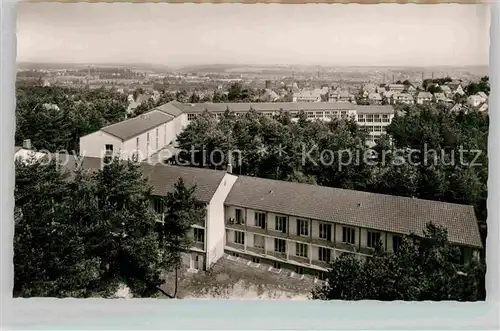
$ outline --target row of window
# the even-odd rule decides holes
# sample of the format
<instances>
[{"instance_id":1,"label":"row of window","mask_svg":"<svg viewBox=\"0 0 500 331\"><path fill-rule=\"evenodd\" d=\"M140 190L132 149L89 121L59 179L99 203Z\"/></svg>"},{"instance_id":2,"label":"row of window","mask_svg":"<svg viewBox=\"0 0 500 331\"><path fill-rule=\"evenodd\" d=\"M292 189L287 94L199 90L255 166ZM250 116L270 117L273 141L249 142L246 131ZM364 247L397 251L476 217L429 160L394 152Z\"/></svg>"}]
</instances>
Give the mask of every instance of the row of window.
<instances>
[{"instance_id":1,"label":"row of window","mask_svg":"<svg viewBox=\"0 0 500 331\"><path fill-rule=\"evenodd\" d=\"M390 121L389 116L390 115L385 114L379 115L381 114L373 114L361 115L362 114L358 115L358 122L383 122L387 123Z\"/></svg>"},{"instance_id":2,"label":"row of window","mask_svg":"<svg viewBox=\"0 0 500 331\"><path fill-rule=\"evenodd\" d=\"M387 127L385 126L374 126L366 125L368 126L364 126L368 131L369 132L386 132Z\"/></svg>"},{"instance_id":3,"label":"row of window","mask_svg":"<svg viewBox=\"0 0 500 331\"><path fill-rule=\"evenodd\" d=\"M319 238L328 241L332 241L332 224L320 223L319 226ZM308 220L298 219L296 221L297 230L296 233L300 236L309 236L310 224ZM355 229L349 227L343 226L342 242L352 244L356 244L355 233ZM274 230L286 233L288 232L288 218L285 216L275 216L275 226ZM264 229L266 228L266 213L259 212L255 212L254 217L254 226ZM376 243L380 238L380 232L372 232L368 231L367 247L375 247ZM236 209L236 220L242 220L242 209ZM371 240L370 234L373 233L379 236L375 239Z\"/></svg>"},{"instance_id":4,"label":"row of window","mask_svg":"<svg viewBox=\"0 0 500 331\"><path fill-rule=\"evenodd\" d=\"M305 111L307 118L320 118L336 116L336 117L347 118L348 114L348 110L343 110L339 111ZM188 113L187 116L188 121L194 120L200 114L196 113ZM217 113L211 113L212 118L220 118L224 113L219 112ZM292 117L297 117L300 111L288 111ZM276 113L274 112L264 112L261 114L271 117ZM242 113L235 113L236 115L240 115Z\"/></svg>"},{"instance_id":5,"label":"row of window","mask_svg":"<svg viewBox=\"0 0 500 331\"><path fill-rule=\"evenodd\" d=\"M342 227L342 242L345 243L354 245L356 242L355 229L348 227ZM381 245L381 233L374 231L367 231L367 247L374 248L380 243ZM324 240L331 241L331 224L320 224L320 230L319 237ZM285 253L286 241L285 239L274 238L275 246L275 251L278 252ZM254 247L265 249L265 236L254 234ZM307 257L307 250L308 244L302 243L296 243L296 251L301 252L299 256ZM234 231L235 235L234 242L243 245L245 244L245 233L240 231ZM401 242L401 237L396 235L392 235L393 243L393 251L396 251Z\"/></svg>"},{"instance_id":6,"label":"row of window","mask_svg":"<svg viewBox=\"0 0 500 331\"><path fill-rule=\"evenodd\" d=\"M309 245L304 243L297 243L295 245L295 255L298 257L309 258ZM332 251L330 248L322 247L318 247L318 261L329 262L331 261ZM287 250L286 240L277 238L274 238L274 251L278 253L286 254ZM370 247L374 247L380 240L380 233L374 232L368 234L368 242ZM265 249L265 236L254 235L254 247ZM245 232L235 231L235 235L234 242L243 245L245 244ZM397 251L401 243L401 236L393 236L393 251ZM345 234L354 241L354 232L350 232L354 229L346 229Z\"/></svg>"},{"instance_id":7,"label":"row of window","mask_svg":"<svg viewBox=\"0 0 500 331\"><path fill-rule=\"evenodd\" d=\"M156 146L155 144L155 149L158 149L159 147L159 128L156 128L155 133L156 135L155 140ZM167 126L165 123L164 128L164 143L162 144L166 145L167 143ZM150 147L150 134L149 131L146 135L146 140L148 150ZM136 149L139 150L140 148L140 137L136 137Z\"/></svg>"}]
</instances>

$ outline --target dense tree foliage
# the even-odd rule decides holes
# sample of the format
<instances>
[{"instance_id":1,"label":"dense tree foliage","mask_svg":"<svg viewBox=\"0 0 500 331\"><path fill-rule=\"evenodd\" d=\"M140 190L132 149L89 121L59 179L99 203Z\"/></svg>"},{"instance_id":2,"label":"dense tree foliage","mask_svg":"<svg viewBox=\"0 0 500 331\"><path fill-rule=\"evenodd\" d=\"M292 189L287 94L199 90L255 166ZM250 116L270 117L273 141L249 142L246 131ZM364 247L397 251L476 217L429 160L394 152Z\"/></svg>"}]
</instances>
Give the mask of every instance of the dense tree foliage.
<instances>
[{"instance_id":1,"label":"dense tree foliage","mask_svg":"<svg viewBox=\"0 0 500 331\"><path fill-rule=\"evenodd\" d=\"M483 92L487 95L491 94L490 93L490 89L489 78L490 77L486 76L481 78L479 82L471 82L467 87L466 85L465 91L467 95L473 95L479 92Z\"/></svg>"},{"instance_id":2,"label":"dense tree foliage","mask_svg":"<svg viewBox=\"0 0 500 331\"><path fill-rule=\"evenodd\" d=\"M397 300L440 301L444 300L465 301L485 300L484 284L485 266L479 259L473 258L464 264L461 263L461 251L448 241L446 229L429 224L423 237L412 236L404 237L401 244L395 253L384 252L380 247L376 250L374 256L364 261L352 254L342 255L332 262L324 283L312 290L312 299L329 300L375 300L388 301Z\"/></svg>"},{"instance_id":3,"label":"dense tree foliage","mask_svg":"<svg viewBox=\"0 0 500 331\"><path fill-rule=\"evenodd\" d=\"M192 158L189 152L182 156L192 165L221 168L231 162L234 173L284 180L306 181L321 185L353 189L474 205L478 211L481 219L485 221L486 205L488 114L473 111L453 113L443 106L431 105L402 106L401 115L394 118L387 130L391 140L383 139L372 149L377 154L371 157L365 144L367 133L354 122L346 119L327 122L306 120L303 113L297 122L292 121L286 111L271 119L254 111L238 117L228 111L217 121L206 112L193 121L178 137L179 148L187 151L196 150Z\"/></svg>"},{"instance_id":4,"label":"dense tree foliage","mask_svg":"<svg viewBox=\"0 0 500 331\"><path fill-rule=\"evenodd\" d=\"M69 173L61 169L59 163L42 159L42 161L16 162L15 214L14 261L14 296L73 297L109 296L115 293L120 284L126 284L135 296L150 296L158 292L163 281L161 276L164 271L172 270L178 266L180 255L190 244L188 233L190 224L205 217L203 211L193 197L195 188L187 188L180 180L174 192L166 196L165 205L166 215L164 227L158 225L157 216L151 207L151 188L140 172L137 165L108 159L104 168L91 173L79 170Z\"/></svg>"},{"instance_id":5,"label":"dense tree foliage","mask_svg":"<svg viewBox=\"0 0 500 331\"><path fill-rule=\"evenodd\" d=\"M127 102L126 96L113 90L101 88L96 90L59 87L25 86L19 86L16 91L16 124L15 143L20 146L24 139L31 139L32 146L38 149L44 149L54 152L59 150L78 151L79 145L79 138L85 135L98 130L102 127L124 120L126 114Z\"/></svg>"}]
</instances>

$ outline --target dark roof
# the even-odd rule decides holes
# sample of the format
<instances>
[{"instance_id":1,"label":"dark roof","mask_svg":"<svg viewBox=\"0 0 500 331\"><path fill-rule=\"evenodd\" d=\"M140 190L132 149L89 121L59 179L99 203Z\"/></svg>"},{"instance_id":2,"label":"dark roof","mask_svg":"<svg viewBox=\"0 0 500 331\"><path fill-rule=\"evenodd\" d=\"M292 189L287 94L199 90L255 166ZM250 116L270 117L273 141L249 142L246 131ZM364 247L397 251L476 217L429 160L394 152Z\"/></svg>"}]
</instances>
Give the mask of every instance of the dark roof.
<instances>
[{"instance_id":1,"label":"dark roof","mask_svg":"<svg viewBox=\"0 0 500 331\"><path fill-rule=\"evenodd\" d=\"M176 101L172 101L172 102L167 103L157 107L153 110L158 110L174 117L176 117L182 114L181 106L179 105L183 105L181 103Z\"/></svg>"},{"instance_id":2,"label":"dark roof","mask_svg":"<svg viewBox=\"0 0 500 331\"><path fill-rule=\"evenodd\" d=\"M124 141L134 137L154 128L160 125L168 122L172 120L172 116L166 114L160 111L153 110L142 115L102 128L101 131L105 132L118 138Z\"/></svg>"},{"instance_id":3,"label":"dark roof","mask_svg":"<svg viewBox=\"0 0 500 331\"><path fill-rule=\"evenodd\" d=\"M225 171L221 171L197 168L163 165L161 164L153 165L142 163L140 166L141 173L146 177L153 188L152 195L164 196L169 192L173 191L175 184L181 176L186 184L190 186L196 185L195 197L203 203L209 203L223 179L226 173ZM84 157L81 166L83 169L93 171L101 169L103 165L101 158L89 157ZM70 154L50 154L52 158L59 156L63 167L71 171L76 169L76 161L74 156Z\"/></svg>"},{"instance_id":4,"label":"dark roof","mask_svg":"<svg viewBox=\"0 0 500 331\"><path fill-rule=\"evenodd\" d=\"M313 185L272 180L253 177L239 176L226 199L225 204L317 220L337 223L402 234L414 233L421 236L428 222L447 227L449 239L453 243L477 247L482 247L476 216L472 206L455 204L426 200L325 187Z\"/></svg>"},{"instance_id":5,"label":"dark roof","mask_svg":"<svg viewBox=\"0 0 500 331\"><path fill-rule=\"evenodd\" d=\"M356 107L358 115L359 114L369 114L374 113L378 114L379 113L390 114L394 114L395 112L394 108L392 106L386 105L371 105L367 106L359 105Z\"/></svg>"},{"instance_id":6,"label":"dark roof","mask_svg":"<svg viewBox=\"0 0 500 331\"><path fill-rule=\"evenodd\" d=\"M302 110L306 111L323 110L356 110L359 112L394 112L393 107L389 106L356 105L350 103L334 102L318 102L314 103L308 102L301 103L301 102L294 103L288 102L279 102L277 103L196 103L192 104L188 103L176 103L175 106L185 113L198 113L206 110L210 112L224 112L228 107L231 111L238 112L246 112L253 109L259 112L278 111L282 109L285 111L298 111Z\"/></svg>"},{"instance_id":7,"label":"dark roof","mask_svg":"<svg viewBox=\"0 0 500 331\"><path fill-rule=\"evenodd\" d=\"M198 168L185 167L165 165L157 164L159 165L140 164L141 170L144 176L148 178L149 182L153 187L153 194L159 196L164 196L169 192L173 191L175 184L181 176L189 187L190 186L196 185L195 195L197 199L205 203L209 203L223 179L226 173L225 171L221 171Z\"/></svg>"}]
</instances>

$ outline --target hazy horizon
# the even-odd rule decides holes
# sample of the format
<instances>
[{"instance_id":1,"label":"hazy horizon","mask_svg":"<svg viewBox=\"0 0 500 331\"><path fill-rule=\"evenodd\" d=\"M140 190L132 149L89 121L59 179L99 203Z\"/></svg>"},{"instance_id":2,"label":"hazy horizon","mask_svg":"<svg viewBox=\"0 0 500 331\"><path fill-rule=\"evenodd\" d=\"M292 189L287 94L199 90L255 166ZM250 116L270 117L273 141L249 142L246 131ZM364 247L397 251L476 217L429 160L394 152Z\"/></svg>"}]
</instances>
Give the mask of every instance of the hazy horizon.
<instances>
[{"instance_id":1,"label":"hazy horizon","mask_svg":"<svg viewBox=\"0 0 500 331\"><path fill-rule=\"evenodd\" d=\"M484 5L263 5L128 4L78 3L72 4L50 3L19 3L17 33L17 63L140 65L166 66L174 68L203 65L291 66L295 65L336 67L446 67L489 66L489 7Z\"/></svg>"}]
</instances>

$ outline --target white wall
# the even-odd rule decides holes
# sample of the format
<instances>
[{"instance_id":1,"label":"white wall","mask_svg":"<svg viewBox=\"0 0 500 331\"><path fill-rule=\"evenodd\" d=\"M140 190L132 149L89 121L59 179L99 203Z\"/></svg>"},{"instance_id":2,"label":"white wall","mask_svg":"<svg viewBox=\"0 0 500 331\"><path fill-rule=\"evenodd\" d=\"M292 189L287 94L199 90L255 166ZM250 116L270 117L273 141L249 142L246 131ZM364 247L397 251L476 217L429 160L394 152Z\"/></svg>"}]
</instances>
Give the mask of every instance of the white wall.
<instances>
[{"instance_id":1,"label":"white wall","mask_svg":"<svg viewBox=\"0 0 500 331\"><path fill-rule=\"evenodd\" d=\"M96 157L100 158L104 155L105 151L105 144L112 144L114 153L123 151L123 143L120 139L102 131L97 131L87 135L80 138L80 142L79 146L80 150L80 155L91 157Z\"/></svg>"},{"instance_id":2,"label":"white wall","mask_svg":"<svg viewBox=\"0 0 500 331\"><path fill-rule=\"evenodd\" d=\"M238 177L228 173L225 175L207 207L206 238L206 248L207 254L206 263L207 269L223 255L224 251L225 223L224 212L225 211L224 202L236 180Z\"/></svg>"}]
</instances>

